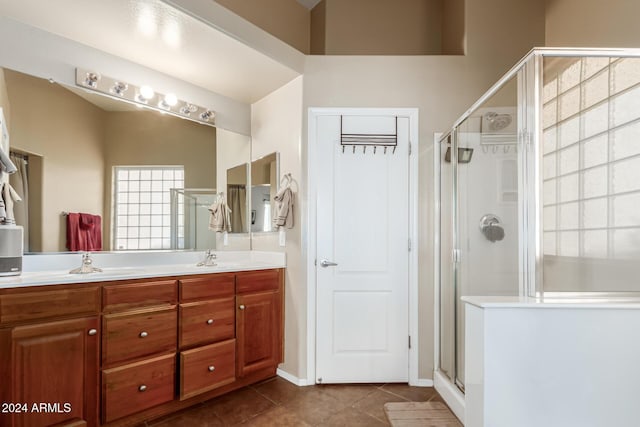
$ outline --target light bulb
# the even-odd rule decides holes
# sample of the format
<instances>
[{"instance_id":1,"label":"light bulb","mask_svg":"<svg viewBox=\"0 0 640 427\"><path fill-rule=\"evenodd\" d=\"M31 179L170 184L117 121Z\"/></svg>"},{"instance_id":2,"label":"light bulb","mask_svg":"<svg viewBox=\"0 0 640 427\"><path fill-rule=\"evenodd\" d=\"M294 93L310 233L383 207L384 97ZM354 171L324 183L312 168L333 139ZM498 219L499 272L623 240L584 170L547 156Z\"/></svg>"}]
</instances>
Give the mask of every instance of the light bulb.
<instances>
[{"instance_id":1,"label":"light bulb","mask_svg":"<svg viewBox=\"0 0 640 427\"><path fill-rule=\"evenodd\" d=\"M86 73L85 82L84 80L85 85L94 89L97 88L98 82L101 78L100 74L92 72L88 72Z\"/></svg>"},{"instance_id":2,"label":"light bulb","mask_svg":"<svg viewBox=\"0 0 640 427\"><path fill-rule=\"evenodd\" d=\"M164 102L169 106L171 106L171 107L176 105L178 100L177 99L176 95L172 93L168 93L170 94L166 94L164 98Z\"/></svg>"},{"instance_id":3,"label":"light bulb","mask_svg":"<svg viewBox=\"0 0 640 427\"><path fill-rule=\"evenodd\" d=\"M110 92L114 94L119 96L123 96L125 91L128 89L128 85L126 83L120 82L115 82L114 86L110 89Z\"/></svg>"},{"instance_id":4,"label":"light bulb","mask_svg":"<svg viewBox=\"0 0 640 427\"><path fill-rule=\"evenodd\" d=\"M149 100L154 97L155 93L153 89L149 86L140 86L140 96L146 100Z\"/></svg>"}]
</instances>

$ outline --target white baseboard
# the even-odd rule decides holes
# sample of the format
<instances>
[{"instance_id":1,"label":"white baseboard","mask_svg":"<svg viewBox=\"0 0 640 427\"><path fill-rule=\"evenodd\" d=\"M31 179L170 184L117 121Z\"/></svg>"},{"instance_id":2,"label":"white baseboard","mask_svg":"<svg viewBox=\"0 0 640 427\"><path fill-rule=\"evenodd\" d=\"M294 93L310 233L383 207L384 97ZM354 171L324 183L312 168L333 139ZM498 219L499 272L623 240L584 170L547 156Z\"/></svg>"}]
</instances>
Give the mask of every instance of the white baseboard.
<instances>
[{"instance_id":1,"label":"white baseboard","mask_svg":"<svg viewBox=\"0 0 640 427\"><path fill-rule=\"evenodd\" d=\"M436 390L442 397L455 415L460 420L464 423L465 411L465 399L464 394L441 373L438 371L434 371L434 386Z\"/></svg>"},{"instance_id":2,"label":"white baseboard","mask_svg":"<svg viewBox=\"0 0 640 427\"><path fill-rule=\"evenodd\" d=\"M432 387L435 385L434 384L433 380L429 379L422 379L418 378L416 382L410 382L409 385L419 387Z\"/></svg>"},{"instance_id":3,"label":"white baseboard","mask_svg":"<svg viewBox=\"0 0 640 427\"><path fill-rule=\"evenodd\" d=\"M279 368L278 367L276 374L280 377L298 386L305 386L309 385L306 379L301 379Z\"/></svg>"}]
</instances>

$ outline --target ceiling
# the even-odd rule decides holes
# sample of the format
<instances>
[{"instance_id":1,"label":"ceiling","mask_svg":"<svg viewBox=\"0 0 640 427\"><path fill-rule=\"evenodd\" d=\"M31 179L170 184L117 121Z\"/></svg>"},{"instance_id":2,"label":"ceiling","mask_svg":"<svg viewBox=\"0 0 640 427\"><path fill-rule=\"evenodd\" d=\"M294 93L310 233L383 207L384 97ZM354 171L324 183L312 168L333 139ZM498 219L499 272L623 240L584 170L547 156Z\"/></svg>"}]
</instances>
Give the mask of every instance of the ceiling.
<instances>
[{"instance_id":1,"label":"ceiling","mask_svg":"<svg viewBox=\"0 0 640 427\"><path fill-rule=\"evenodd\" d=\"M175 9L159 0L114 0L104 1L68 0L45 1L39 0L0 0L0 13L27 24L123 58L228 97L247 103L255 102L298 76L297 72L202 22Z\"/></svg>"},{"instance_id":2,"label":"ceiling","mask_svg":"<svg viewBox=\"0 0 640 427\"><path fill-rule=\"evenodd\" d=\"M297 1L308 9L310 10L314 8L321 0L297 0Z\"/></svg>"}]
</instances>

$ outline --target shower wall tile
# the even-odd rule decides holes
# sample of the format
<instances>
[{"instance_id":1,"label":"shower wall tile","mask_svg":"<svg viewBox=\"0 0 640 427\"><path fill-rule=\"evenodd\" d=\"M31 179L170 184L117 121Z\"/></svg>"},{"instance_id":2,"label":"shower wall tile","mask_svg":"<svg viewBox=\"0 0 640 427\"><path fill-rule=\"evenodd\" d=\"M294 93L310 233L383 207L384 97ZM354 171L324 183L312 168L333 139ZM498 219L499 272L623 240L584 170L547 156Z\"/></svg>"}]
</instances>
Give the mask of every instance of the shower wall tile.
<instances>
[{"instance_id":1,"label":"shower wall tile","mask_svg":"<svg viewBox=\"0 0 640 427\"><path fill-rule=\"evenodd\" d=\"M583 167L588 168L608 162L608 135L604 134L591 139L587 140L582 143Z\"/></svg>"},{"instance_id":2,"label":"shower wall tile","mask_svg":"<svg viewBox=\"0 0 640 427\"><path fill-rule=\"evenodd\" d=\"M623 58L614 62L611 67L612 73L611 90L612 94L615 94L630 87L640 83L640 58Z\"/></svg>"}]
</instances>

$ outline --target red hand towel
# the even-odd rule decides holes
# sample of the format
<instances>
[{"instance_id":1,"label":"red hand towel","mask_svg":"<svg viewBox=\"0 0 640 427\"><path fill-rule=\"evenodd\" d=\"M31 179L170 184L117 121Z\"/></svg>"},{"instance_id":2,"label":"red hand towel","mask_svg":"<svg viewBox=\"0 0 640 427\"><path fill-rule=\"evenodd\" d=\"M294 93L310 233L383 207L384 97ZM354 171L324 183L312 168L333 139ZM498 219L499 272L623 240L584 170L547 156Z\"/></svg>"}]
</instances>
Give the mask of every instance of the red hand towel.
<instances>
[{"instance_id":1,"label":"red hand towel","mask_svg":"<svg viewBox=\"0 0 640 427\"><path fill-rule=\"evenodd\" d=\"M69 213L67 216L67 248L71 251L102 251L101 223L101 217L98 215L94 215L83 213Z\"/></svg>"}]
</instances>

